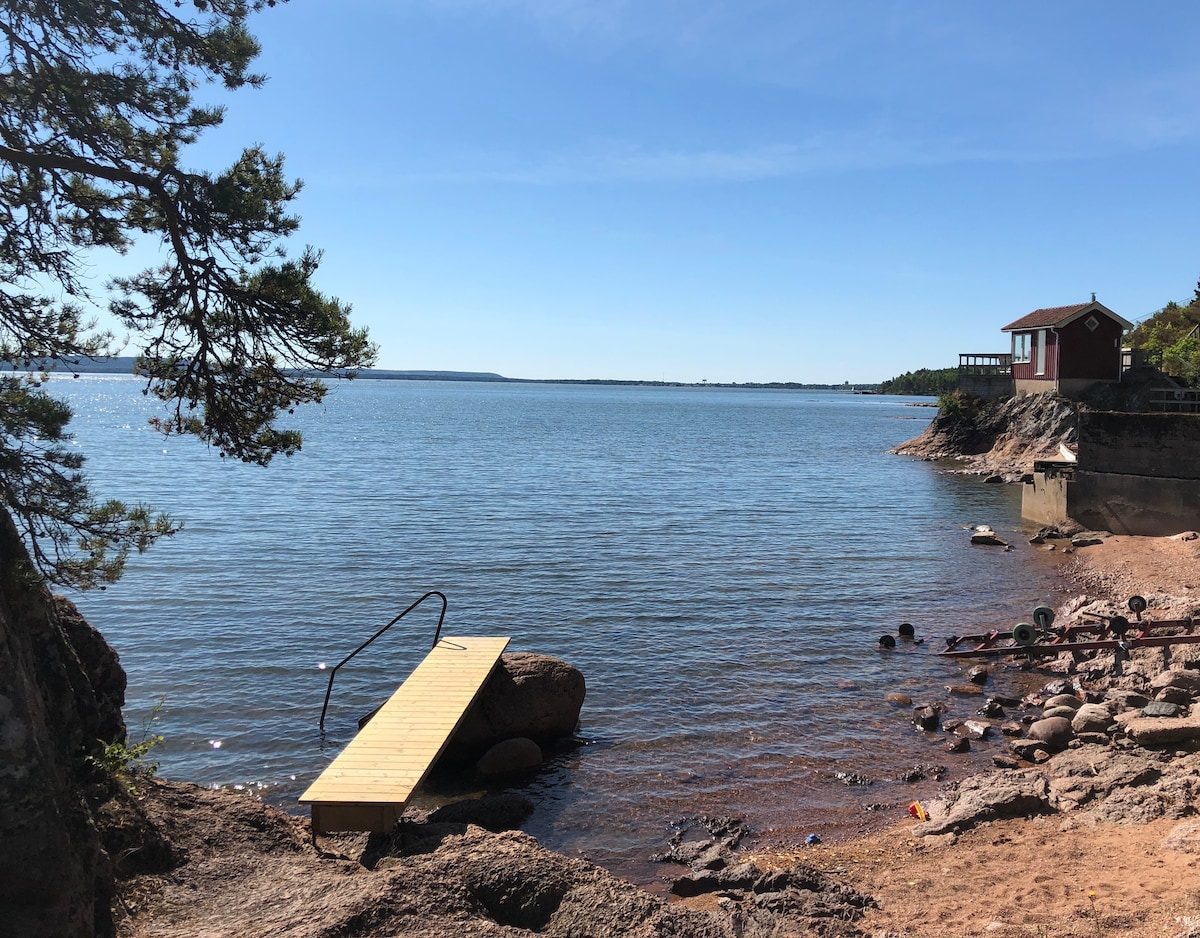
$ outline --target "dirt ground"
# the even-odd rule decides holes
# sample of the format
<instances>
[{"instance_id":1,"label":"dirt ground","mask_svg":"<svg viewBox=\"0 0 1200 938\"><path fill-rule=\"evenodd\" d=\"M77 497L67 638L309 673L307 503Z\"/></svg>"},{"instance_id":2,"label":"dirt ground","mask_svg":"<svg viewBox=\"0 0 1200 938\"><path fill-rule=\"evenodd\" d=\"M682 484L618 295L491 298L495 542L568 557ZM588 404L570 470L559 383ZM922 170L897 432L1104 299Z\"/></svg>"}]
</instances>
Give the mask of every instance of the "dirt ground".
<instances>
[{"instance_id":1,"label":"dirt ground","mask_svg":"<svg viewBox=\"0 0 1200 938\"><path fill-rule=\"evenodd\" d=\"M1171 538L1112 536L1100 544L1078 549L1067 563L1067 571L1082 590L1123 600L1132 594L1140 594L1151 600L1151 613L1187 614L1185 607L1192 604L1200 605L1200 536L1188 532Z\"/></svg>"},{"instance_id":2,"label":"dirt ground","mask_svg":"<svg viewBox=\"0 0 1200 938\"><path fill-rule=\"evenodd\" d=\"M874 896L879 904L857 927L876 938L911 938L931 936L993 936L997 938L1169 938L1200 933L1200 855L1163 847L1163 838L1182 821L1161 821L1143 826L1101 825L1072 828L1057 816L1025 820L997 821L965 833L951 846L922 847L910 836L908 824L847 844L808 848L801 858L825 871L840 873L848 883Z\"/></svg>"},{"instance_id":3,"label":"dirt ground","mask_svg":"<svg viewBox=\"0 0 1200 938\"><path fill-rule=\"evenodd\" d=\"M997 938L1174 938L1200 936L1200 854L1164 846L1164 838L1180 824L1196 825L1198 821L1162 821L1144 825L1080 825L1061 816L994 822L963 834L953 845L923 847L910 834L911 822L856 841L807 848L801 858L824 870L840 872L848 883L876 897L880 905L858 927L876 938L923 938L937 936L993 936ZM1111 537L1102 544L1079 549L1064 558L1065 571L1088 596L1122 600L1135 593L1151 599L1150 618L1200 613L1200 539Z\"/></svg>"}]
</instances>

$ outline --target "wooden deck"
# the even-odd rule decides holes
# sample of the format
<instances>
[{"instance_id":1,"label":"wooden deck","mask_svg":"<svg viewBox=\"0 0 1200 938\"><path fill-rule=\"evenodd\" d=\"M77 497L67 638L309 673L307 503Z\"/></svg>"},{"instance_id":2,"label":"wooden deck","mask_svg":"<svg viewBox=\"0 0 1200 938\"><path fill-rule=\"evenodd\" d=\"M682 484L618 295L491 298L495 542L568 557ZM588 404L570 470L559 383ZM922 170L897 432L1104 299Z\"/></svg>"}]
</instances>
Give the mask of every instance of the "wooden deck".
<instances>
[{"instance_id":1,"label":"wooden deck","mask_svg":"<svg viewBox=\"0 0 1200 938\"><path fill-rule=\"evenodd\" d=\"M442 753L510 641L507 637L452 637L442 638L416 669L298 800L311 806L314 834L341 831L391 832L408 801Z\"/></svg>"}]
</instances>

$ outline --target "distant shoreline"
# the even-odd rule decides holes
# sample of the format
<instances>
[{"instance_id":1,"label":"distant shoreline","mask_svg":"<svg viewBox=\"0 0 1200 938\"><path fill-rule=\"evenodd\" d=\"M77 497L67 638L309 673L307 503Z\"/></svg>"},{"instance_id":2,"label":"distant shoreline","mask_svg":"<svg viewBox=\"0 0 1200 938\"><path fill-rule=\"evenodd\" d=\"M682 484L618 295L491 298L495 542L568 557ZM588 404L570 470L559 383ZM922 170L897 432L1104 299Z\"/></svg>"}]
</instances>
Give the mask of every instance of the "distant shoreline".
<instances>
[{"instance_id":1,"label":"distant shoreline","mask_svg":"<svg viewBox=\"0 0 1200 938\"><path fill-rule=\"evenodd\" d=\"M825 390L864 394L878 393L879 383L831 384L793 382L684 382L659 380L607 379L573 379L569 378L541 379L512 378L492 373L423 370L361 369L356 372L356 379L424 381L460 381L465 382L567 384L613 386L664 387L700 387L745 389ZM63 372L70 370L77 374L134 374L136 358L130 356L78 361L69 369L59 364L52 365L49 370Z\"/></svg>"}]
</instances>

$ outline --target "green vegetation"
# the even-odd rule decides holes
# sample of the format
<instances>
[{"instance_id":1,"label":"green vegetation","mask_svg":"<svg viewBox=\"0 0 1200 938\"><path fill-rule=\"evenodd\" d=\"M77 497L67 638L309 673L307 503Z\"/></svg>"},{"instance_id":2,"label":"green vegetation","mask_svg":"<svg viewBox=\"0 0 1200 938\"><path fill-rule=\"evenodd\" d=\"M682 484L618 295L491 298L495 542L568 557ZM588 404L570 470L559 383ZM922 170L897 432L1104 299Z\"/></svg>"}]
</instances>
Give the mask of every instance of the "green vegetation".
<instances>
[{"instance_id":1,"label":"green vegetation","mask_svg":"<svg viewBox=\"0 0 1200 938\"><path fill-rule=\"evenodd\" d=\"M958 371L956 367L938 369L919 369L882 382L879 387L879 393L888 394L926 396L938 396L952 391L957 387Z\"/></svg>"},{"instance_id":2,"label":"green vegetation","mask_svg":"<svg viewBox=\"0 0 1200 938\"><path fill-rule=\"evenodd\" d=\"M119 351L123 343L96 324L102 310L134 337L147 390L166 404L156 426L165 433L194 433L224 455L259 464L300 450L300 435L275 427L281 413L323 398L326 389L313 373L348 373L372 363L375 351L364 330L350 327L347 305L319 293L311 284L321 255L310 247L290 259L283 244L299 223L288 210L301 185L285 177L282 157L249 147L226 169L213 173L185 169L181 154L203 131L220 125L224 110L192 102L196 90L215 82L230 90L261 85L265 78L248 70L260 47L246 29L247 16L276 0L199 0L159 3L148 0L67 4L44 0L0 0L0 498L24 537L38 571L51 582L81 588L117 579L131 550L141 550L177 529L169 519L138 506L93 499L66 427L72 412L43 389L46 369ZM90 279L104 252L124 253L139 237L158 247L157 266L98 285Z\"/></svg>"},{"instance_id":3,"label":"green vegetation","mask_svg":"<svg viewBox=\"0 0 1200 938\"><path fill-rule=\"evenodd\" d=\"M1126 339L1131 348L1142 350L1146 363L1156 365L1164 372L1189 385L1200 383L1200 286L1198 284L1195 297L1186 307L1172 301L1148 319L1140 323Z\"/></svg>"},{"instance_id":4,"label":"green vegetation","mask_svg":"<svg viewBox=\"0 0 1200 938\"><path fill-rule=\"evenodd\" d=\"M158 700L148 716L142 722L141 741L129 746L127 741L116 741L104 744L98 755L88 757L88 761L110 776L120 779L131 794L136 794L136 788L132 780L135 775L153 776L157 773L158 763L145 761L150 752L164 740L163 735L150 733L150 729L157 721L165 704L165 697Z\"/></svg>"},{"instance_id":5,"label":"green vegetation","mask_svg":"<svg viewBox=\"0 0 1200 938\"><path fill-rule=\"evenodd\" d=\"M956 390L938 394L937 403L940 416L951 417L957 419L972 419L979 414L983 404L982 399L974 395Z\"/></svg>"}]
</instances>

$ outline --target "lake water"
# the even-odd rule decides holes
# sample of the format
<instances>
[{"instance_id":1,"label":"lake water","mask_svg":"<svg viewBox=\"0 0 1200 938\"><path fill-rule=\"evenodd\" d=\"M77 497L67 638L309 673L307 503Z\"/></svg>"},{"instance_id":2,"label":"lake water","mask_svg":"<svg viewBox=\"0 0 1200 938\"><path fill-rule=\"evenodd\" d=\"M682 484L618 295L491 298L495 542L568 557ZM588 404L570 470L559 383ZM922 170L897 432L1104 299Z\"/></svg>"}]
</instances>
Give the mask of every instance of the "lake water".
<instances>
[{"instance_id":1,"label":"lake water","mask_svg":"<svg viewBox=\"0 0 1200 938\"><path fill-rule=\"evenodd\" d=\"M914 730L907 711L882 701L889 690L939 700L965 668L933 655L937 642L880 653L877 638L909 620L921 635L942 636L1027 618L1034 604L1053 599L1055 570L1025 544L1017 487L982 484L885 451L920 432L934 412L901 398L774 390L361 381L336 386L323 406L296 415L306 440L302 454L264 469L222 460L195 441L163 438L145 425L156 406L133 377L87 376L51 384L76 407L75 429L96 494L146 501L185 522L184 532L132 561L120 584L73 598L120 653L130 681L126 714L132 738L160 700L155 730L167 740L155 753L165 776L250 789L295 812L296 798L355 731L356 720L388 696L428 649L436 622L437 604L421 608L339 673L323 740L317 725L330 667L427 589L448 594L447 634L511 634L510 649L553 653L580 667L588 682L579 747L556 754L529 790L538 807L527 828L554 849L578 852L644 883L663 873L645 863L681 817L705 814L744 815L765 842L785 843L899 818L908 800L931 790L888 779L915 762L940 761L960 775L989 763L986 748L966 757L942 753L943 738ZM1015 541L1012 552L967 547L966 527L986 522ZM872 786L846 786L835 773L861 773L879 780Z\"/></svg>"}]
</instances>

